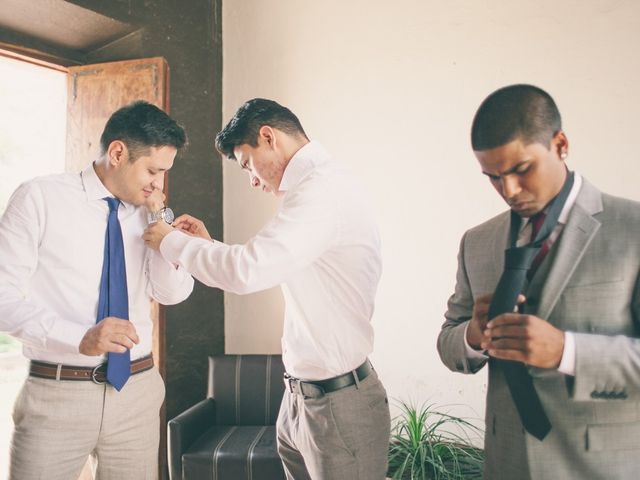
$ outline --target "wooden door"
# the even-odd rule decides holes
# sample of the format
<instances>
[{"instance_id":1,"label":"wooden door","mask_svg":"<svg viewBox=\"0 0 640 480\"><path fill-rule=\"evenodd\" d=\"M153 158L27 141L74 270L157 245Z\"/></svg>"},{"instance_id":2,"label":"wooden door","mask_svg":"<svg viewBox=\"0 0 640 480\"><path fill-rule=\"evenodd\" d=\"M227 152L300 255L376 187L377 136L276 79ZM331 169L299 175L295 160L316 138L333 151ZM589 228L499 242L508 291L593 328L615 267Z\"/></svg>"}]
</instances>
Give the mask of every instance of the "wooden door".
<instances>
[{"instance_id":1,"label":"wooden door","mask_svg":"<svg viewBox=\"0 0 640 480\"><path fill-rule=\"evenodd\" d=\"M79 172L100 156L99 139L107 120L114 111L136 100L145 100L168 112L169 108L168 87L169 79L168 64L162 57L68 67L68 101L66 159L65 169L69 172ZM153 335L153 352L154 360L164 378L165 372L164 309L155 302L150 303L151 313L154 324ZM164 470L166 463L166 416L164 403L160 413L161 426L160 439L160 469ZM168 197L168 175L165 175L164 190Z\"/></svg>"}]
</instances>

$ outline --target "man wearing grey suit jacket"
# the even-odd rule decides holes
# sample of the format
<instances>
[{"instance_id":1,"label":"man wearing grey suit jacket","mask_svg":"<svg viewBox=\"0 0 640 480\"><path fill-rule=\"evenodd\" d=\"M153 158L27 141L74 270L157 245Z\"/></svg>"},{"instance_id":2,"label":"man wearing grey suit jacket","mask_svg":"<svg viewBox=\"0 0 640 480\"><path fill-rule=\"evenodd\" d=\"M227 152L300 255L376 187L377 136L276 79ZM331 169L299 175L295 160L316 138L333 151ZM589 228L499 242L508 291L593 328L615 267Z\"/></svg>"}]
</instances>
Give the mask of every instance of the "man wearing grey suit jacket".
<instances>
[{"instance_id":1,"label":"man wearing grey suit jacket","mask_svg":"<svg viewBox=\"0 0 640 480\"><path fill-rule=\"evenodd\" d=\"M547 93L531 85L513 85L494 92L483 102L475 116L472 129L472 145L483 172L512 209L466 232L461 242L455 291L449 300L446 318L437 342L442 361L454 372L475 373L489 363L485 443L485 478L493 480L614 479L637 478L640 467L640 219L640 203L603 194L578 174L543 250L548 251L524 286L517 311L487 318L490 304L504 266L504 250L508 248L512 221L518 222L513 241L518 246L528 243L535 215L546 210L570 176L565 164L569 146L556 105ZM505 377L505 360L523 364L529 377L552 429L540 440L525 430Z\"/></svg>"}]
</instances>

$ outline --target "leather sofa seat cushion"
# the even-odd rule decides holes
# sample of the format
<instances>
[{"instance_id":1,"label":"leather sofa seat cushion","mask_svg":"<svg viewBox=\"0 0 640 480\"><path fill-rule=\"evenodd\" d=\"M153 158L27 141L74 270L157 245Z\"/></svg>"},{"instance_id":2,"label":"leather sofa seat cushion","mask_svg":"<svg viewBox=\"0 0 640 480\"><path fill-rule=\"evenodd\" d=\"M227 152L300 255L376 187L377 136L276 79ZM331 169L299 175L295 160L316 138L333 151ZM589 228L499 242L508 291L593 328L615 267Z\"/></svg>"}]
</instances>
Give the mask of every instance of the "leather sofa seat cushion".
<instances>
[{"instance_id":1,"label":"leather sofa seat cushion","mask_svg":"<svg viewBox=\"0 0 640 480\"><path fill-rule=\"evenodd\" d=\"M284 471L277 453L277 446L275 426L245 426L217 425L206 431L182 456L183 478L195 478L203 480L238 479L265 480L276 478L284 478Z\"/></svg>"}]
</instances>

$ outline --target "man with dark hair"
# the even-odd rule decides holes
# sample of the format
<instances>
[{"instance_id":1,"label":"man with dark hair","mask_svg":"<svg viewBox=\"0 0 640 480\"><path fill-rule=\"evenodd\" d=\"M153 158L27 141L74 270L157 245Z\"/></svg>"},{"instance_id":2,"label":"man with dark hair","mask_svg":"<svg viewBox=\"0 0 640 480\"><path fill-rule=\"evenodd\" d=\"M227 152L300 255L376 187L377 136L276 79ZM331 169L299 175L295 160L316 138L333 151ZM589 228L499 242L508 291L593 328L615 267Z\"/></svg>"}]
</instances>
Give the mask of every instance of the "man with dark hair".
<instances>
[{"instance_id":1,"label":"man with dark hair","mask_svg":"<svg viewBox=\"0 0 640 480\"><path fill-rule=\"evenodd\" d=\"M437 342L442 361L453 371L473 374L489 363L485 443L485 478L493 480L537 479L635 478L640 465L640 377L636 374L640 366L640 204L603 193L565 165L569 145L555 101L543 90L529 85L513 85L494 92L479 107L472 125L472 147L484 173L511 209L466 232L461 242L456 288L449 300L444 323Z\"/></svg>"},{"instance_id":2,"label":"man with dark hair","mask_svg":"<svg viewBox=\"0 0 640 480\"><path fill-rule=\"evenodd\" d=\"M561 116L553 99L548 93L537 87L529 85L515 85L498 90L485 100L478 109L472 125L471 136L472 147L474 151L480 151L489 150L504 145L510 141L519 138L526 145L537 143L544 145L549 145L554 136L561 131Z\"/></svg>"},{"instance_id":3,"label":"man with dark hair","mask_svg":"<svg viewBox=\"0 0 640 480\"><path fill-rule=\"evenodd\" d=\"M113 141L119 140L127 145L131 159L135 161L140 156L135 153L147 151L150 146L172 146L178 150L185 146L187 139L183 128L156 106L144 101L136 101L115 111L106 124L100 139L101 153L104 155Z\"/></svg>"},{"instance_id":4,"label":"man with dark hair","mask_svg":"<svg viewBox=\"0 0 640 480\"><path fill-rule=\"evenodd\" d=\"M288 479L344 479L381 480L385 478L390 424L388 404L385 391L368 359L373 349L373 331L370 321L374 307L375 294L381 271L379 236L372 210L361 184L317 142L309 141L296 116L288 109L271 100L255 99L244 104L216 138L216 145L221 153L235 160L249 174L251 185L282 197L282 205L276 217L245 245L228 245L211 239L202 222L190 216L178 217L175 230L163 223L149 227L144 237L149 246L160 251L166 260L180 265L205 284L239 294L249 293L281 285L286 305L282 344L286 389L277 423L278 449Z\"/></svg>"},{"instance_id":5,"label":"man with dark hair","mask_svg":"<svg viewBox=\"0 0 640 480\"><path fill-rule=\"evenodd\" d=\"M29 375L15 403L10 473L10 480L40 478L67 480L78 477L89 455L96 461L98 479L133 480L157 478L157 459L160 427L159 410L164 398L164 384L151 358L152 326L150 299L170 305L188 298L194 283L187 271L164 260L158 253L146 248L141 237L150 217L159 222L169 217L162 191L165 172L172 167L177 151L186 144L185 131L165 113L147 102L136 102L115 112L104 127L101 156L80 173L40 177L24 183L15 191L0 222L0 330L22 341L24 355L30 359Z\"/></svg>"},{"instance_id":6,"label":"man with dark hair","mask_svg":"<svg viewBox=\"0 0 640 480\"><path fill-rule=\"evenodd\" d=\"M216 137L216 147L221 154L236 161L234 150L236 146L246 144L252 147L258 147L259 131L261 126L268 125L290 135L303 137L307 141L309 141L299 120L289 109L271 100L257 98L248 101L240 107L229 123Z\"/></svg>"}]
</instances>

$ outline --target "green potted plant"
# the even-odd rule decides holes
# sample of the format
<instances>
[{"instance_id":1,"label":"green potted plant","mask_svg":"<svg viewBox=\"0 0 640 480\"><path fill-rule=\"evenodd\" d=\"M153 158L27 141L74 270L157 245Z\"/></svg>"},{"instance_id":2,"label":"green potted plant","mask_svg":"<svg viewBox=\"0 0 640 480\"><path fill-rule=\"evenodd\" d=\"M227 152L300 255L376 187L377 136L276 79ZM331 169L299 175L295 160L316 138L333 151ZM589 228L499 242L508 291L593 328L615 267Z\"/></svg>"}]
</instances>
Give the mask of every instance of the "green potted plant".
<instances>
[{"instance_id":1,"label":"green potted plant","mask_svg":"<svg viewBox=\"0 0 640 480\"><path fill-rule=\"evenodd\" d=\"M389 454L389 476L395 480L420 480L481 479L483 466L483 450L474 446L472 442L473 437L482 438L482 431L467 420L435 410L434 405L424 405L419 408L401 401L401 413L393 422Z\"/></svg>"}]
</instances>

